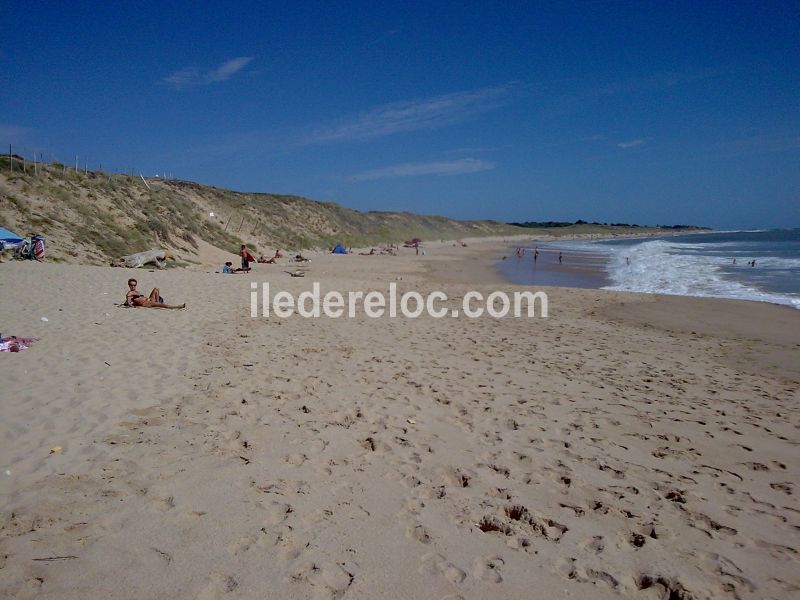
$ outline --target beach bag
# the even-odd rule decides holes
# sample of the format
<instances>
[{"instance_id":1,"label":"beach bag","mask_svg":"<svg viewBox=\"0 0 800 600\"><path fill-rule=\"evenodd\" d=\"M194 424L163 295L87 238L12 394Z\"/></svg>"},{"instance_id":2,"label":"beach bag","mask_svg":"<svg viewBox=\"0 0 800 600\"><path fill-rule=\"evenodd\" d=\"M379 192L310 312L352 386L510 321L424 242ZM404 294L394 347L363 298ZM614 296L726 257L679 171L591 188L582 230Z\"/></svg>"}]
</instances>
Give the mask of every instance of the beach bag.
<instances>
[{"instance_id":1,"label":"beach bag","mask_svg":"<svg viewBox=\"0 0 800 600\"><path fill-rule=\"evenodd\" d=\"M32 248L31 252L32 254L31 258L41 262L45 257L46 247L44 238L38 235L32 237Z\"/></svg>"},{"instance_id":2,"label":"beach bag","mask_svg":"<svg viewBox=\"0 0 800 600\"><path fill-rule=\"evenodd\" d=\"M45 253L45 243L44 238L38 235L35 235L30 238L24 238L21 244L17 247L15 255L16 258L24 260L35 260L39 261L44 259Z\"/></svg>"}]
</instances>

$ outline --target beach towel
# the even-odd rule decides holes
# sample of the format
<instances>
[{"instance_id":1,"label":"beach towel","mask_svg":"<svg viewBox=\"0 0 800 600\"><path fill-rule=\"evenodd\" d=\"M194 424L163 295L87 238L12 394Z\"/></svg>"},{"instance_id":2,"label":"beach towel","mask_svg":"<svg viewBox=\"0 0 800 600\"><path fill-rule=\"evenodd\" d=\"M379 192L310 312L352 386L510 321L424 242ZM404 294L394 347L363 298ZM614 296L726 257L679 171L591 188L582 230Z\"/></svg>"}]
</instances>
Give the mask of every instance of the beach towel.
<instances>
[{"instance_id":1,"label":"beach towel","mask_svg":"<svg viewBox=\"0 0 800 600\"><path fill-rule=\"evenodd\" d=\"M28 348L37 340L33 338L20 338L15 336L11 336L6 338L0 338L0 352L18 352Z\"/></svg>"}]
</instances>

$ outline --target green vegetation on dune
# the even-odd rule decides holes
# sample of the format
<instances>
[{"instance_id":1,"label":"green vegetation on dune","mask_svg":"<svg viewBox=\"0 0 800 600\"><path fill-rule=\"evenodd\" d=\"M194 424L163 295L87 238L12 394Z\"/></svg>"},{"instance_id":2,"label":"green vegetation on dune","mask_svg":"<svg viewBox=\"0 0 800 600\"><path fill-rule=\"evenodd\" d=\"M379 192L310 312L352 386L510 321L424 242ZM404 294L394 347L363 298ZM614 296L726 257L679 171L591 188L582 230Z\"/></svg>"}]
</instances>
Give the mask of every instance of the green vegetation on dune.
<instances>
[{"instance_id":1,"label":"green vegetation on dune","mask_svg":"<svg viewBox=\"0 0 800 600\"><path fill-rule=\"evenodd\" d=\"M11 173L9 156L0 156L0 224L24 235L39 233L49 238L48 255L53 259L74 262L105 263L114 258L158 247L168 247L183 260L191 261L199 250L201 241L228 252L237 252L241 244L246 244L256 253L277 247L286 250L328 248L338 243L355 247L401 242L408 239L445 240L486 236L510 236L521 235L559 237L580 234L620 235L663 231L663 229L587 223L542 223L506 224L493 221L459 221L439 216L421 215L405 212L362 212L346 208L335 203L314 201L299 196L236 192L186 181L152 179L123 175L76 171L59 164L38 164L35 171L29 160L22 171L22 159L15 156L15 171Z\"/></svg>"},{"instance_id":2,"label":"green vegetation on dune","mask_svg":"<svg viewBox=\"0 0 800 600\"><path fill-rule=\"evenodd\" d=\"M660 231L669 230L673 231L688 230L710 230L710 228L690 225L669 225L641 226L636 224L620 223L610 223L588 222L581 220L573 222L549 221L534 222L536 221L518 222L512 222L508 225L530 229L549 231L551 235L559 235L556 230L560 228L570 228L571 233L579 229L592 233L596 233L607 231L625 230L626 231L639 230L644 232L649 231Z\"/></svg>"},{"instance_id":3,"label":"green vegetation on dune","mask_svg":"<svg viewBox=\"0 0 800 600\"><path fill-rule=\"evenodd\" d=\"M497 235L517 235L521 230L517 227L490 221L458 221L442 217L390 212L358 212L331 202L319 202L296 196L237 192L191 182L148 179L147 184L139 177L64 169L63 165L38 165L35 173L30 162L21 170L21 158L15 158L15 170L11 174L8 156L0 158L0 223L22 234L41 233L49 239L49 255L66 261L104 263L114 258L160 246L168 246L189 259L198 249L200 240L229 252L236 252L244 242L254 251L276 247L291 250L326 248L338 243L357 247L398 242L415 237L430 240Z\"/></svg>"}]
</instances>

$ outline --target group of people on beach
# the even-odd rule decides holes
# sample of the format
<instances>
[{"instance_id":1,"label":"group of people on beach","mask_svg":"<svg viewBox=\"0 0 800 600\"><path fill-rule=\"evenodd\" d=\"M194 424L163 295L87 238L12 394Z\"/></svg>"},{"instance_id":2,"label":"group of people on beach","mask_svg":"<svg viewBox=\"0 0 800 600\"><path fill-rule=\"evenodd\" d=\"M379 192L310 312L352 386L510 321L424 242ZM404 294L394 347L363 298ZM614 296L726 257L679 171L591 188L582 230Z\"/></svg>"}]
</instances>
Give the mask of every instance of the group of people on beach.
<instances>
[{"instance_id":1,"label":"group of people on beach","mask_svg":"<svg viewBox=\"0 0 800 600\"><path fill-rule=\"evenodd\" d=\"M285 258L280 249L276 249L275 253L272 257L268 258L261 254L256 260L246 245L242 245L239 254L241 258L241 267L235 269L231 261L226 262L223 267L221 272L225 274L232 274L249 273L251 269L250 262L256 262L260 264L277 264L278 259ZM308 260L298 254L295 260L299 262Z\"/></svg>"},{"instance_id":2,"label":"group of people on beach","mask_svg":"<svg viewBox=\"0 0 800 600\"><path fill-rule=\"evenodd\" d=\"M515 250L515 256L518 258L523 258L525 254L525 247L517 247ZM533 257L534 263L537 263L539 258L539 252L538 246L534 248ZM559 264L563 264L563 253L559 251L557 259ZM502 260L504 260L508 257L504 256L503 255Z\"/></svg>"},{"instance_id":3,"label":"group of people on beach","mask_svg":"<svg viewBox=\"0 0 800 600\"><path fill-rule=\"evenodd\" d=\"M155 288L146 296L137 290L138 281L132 277L128 282L128 289L123 306L132 307L179 309L185 308L186 304L172 305L165 303L159 289ZM241 261L241 267L234 269L232 260L225 262L221 270L222 274L245 274L251 271L250 263L255 262L266 264L276 264L277 259L284 258L284 254L278 248L273 256L268 259L262 255L256 259L245 244L241 244L239 254ZM360 253L361 255L396 254L396 246L389 246L376 252L374 248L367 253ZM296 262L309 262L309 259L298 253L293 259ZM351 248L344 253L352 252ZM416 250L419 252L419 245Z\"/></svg>"}]
</instances>

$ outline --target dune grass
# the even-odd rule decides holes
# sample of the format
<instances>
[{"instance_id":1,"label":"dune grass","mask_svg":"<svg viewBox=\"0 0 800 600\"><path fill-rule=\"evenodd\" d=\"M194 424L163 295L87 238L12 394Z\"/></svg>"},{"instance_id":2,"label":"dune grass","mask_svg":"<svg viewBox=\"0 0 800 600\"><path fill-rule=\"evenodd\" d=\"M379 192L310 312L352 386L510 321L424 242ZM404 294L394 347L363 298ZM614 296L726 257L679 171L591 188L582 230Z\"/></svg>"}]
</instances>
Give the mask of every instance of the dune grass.
<instances>
[{"instance_id":1,"label":"dune grass","mask_svg":"<svg viewBox=\"0 0 800 600\"><path fill-rule=\"evenodd\" d=\"M529 235L569 236L578 233L625 233L627 229L586 224L557 228L529 229L491 221L457 221L443 217L402 212L359 212L331 202L318 202L297 196L237 192L185 181L148 180L146 185L139 177L64 169L62 165L40 165L35 175L29 164L26 173L17 167L10 173L8 156L0 156L0 223L25 235L34 232L48 235L48 255L66 261L80 260L99 263L125 255L165 246L178 250L182 258L189 259L198 248L199 240L235 254L244 242L254 253L271 248L298 250L333 247L337 242L352 248L400 242L416 237L426 240L450 240L469 237Z\"/></svg>"}]
</instances>

